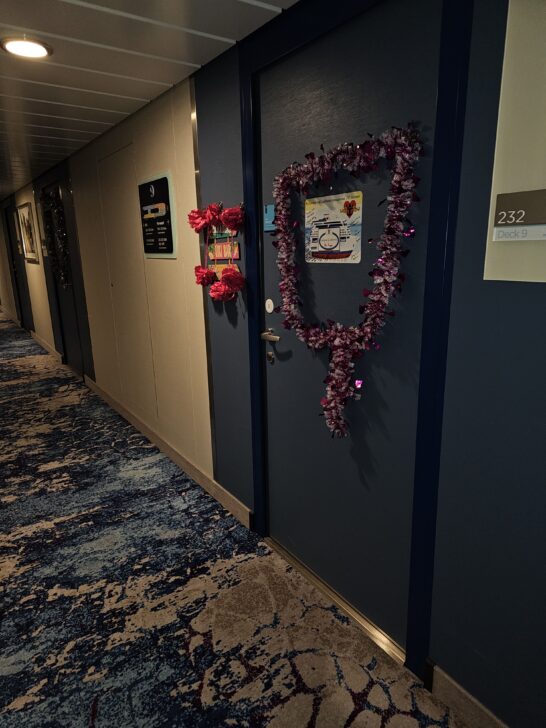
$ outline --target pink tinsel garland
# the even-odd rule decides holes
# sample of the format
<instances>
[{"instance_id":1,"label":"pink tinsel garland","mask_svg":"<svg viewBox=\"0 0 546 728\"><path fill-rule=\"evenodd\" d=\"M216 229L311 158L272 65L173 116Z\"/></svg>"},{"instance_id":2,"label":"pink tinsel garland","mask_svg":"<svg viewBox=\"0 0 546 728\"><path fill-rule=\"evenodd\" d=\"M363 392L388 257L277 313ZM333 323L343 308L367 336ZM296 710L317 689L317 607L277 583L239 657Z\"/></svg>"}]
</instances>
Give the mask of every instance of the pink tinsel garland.
<instances>
[{"instance_id":1,"label":"pink tinsel garland","mask_svg":"<svg viewBox=\"0 0 546 728\"><path fill-rule=\"evenodd\" d=\"M329 372L325 380L327 392L321 401L327 425L333 435L343 437L348 434L348 427L343 415L345 403L356 395L352 379L356 360L365 350L380 347L374 340L385 322L385 315L394 315L387 309L391 296L400 291L403 278L399 271L401 257L407 253L400 244L400 239L413 237L415 230L407 219L407 214L414 200L418 199L414 191L419 179L412 172L422 152L422 144L417 130L411 125L405 129L393 128L358 145L343 144L318 156L306 154L307 163L290 165L274 181L277 263L281 277L279 287L282 299L281 310L284 315L284 328L294 329L299 339L311 349L330 348ZM295 260L297 223L292 219L291 194L294 190L304 194L313 184L329 182L336 171L345 170L356 176L376 170L381 157L392 161L392 177L383 232L374 242L380 253L370 272L373 282L372 290L363 289L368 301L359 308L364 318L358 325L348 327L332 321L317 325L306 324L301 311L298 290L298 268Z\"/></svg>"}]
</instances>

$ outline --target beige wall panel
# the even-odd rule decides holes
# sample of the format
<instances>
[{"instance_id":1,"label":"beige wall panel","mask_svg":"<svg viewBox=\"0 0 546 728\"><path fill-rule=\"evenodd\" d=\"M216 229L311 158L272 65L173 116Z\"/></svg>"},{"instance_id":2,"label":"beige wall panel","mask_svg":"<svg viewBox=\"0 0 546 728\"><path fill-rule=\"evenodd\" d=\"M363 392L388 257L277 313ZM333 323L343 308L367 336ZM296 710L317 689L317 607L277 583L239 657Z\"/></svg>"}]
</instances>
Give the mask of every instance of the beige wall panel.
<instances>
[{"instance_id":1,"label":"beige wall panel","mask_svg":"<svg viewBox=\"0 0 546 728\"><path fill-rule=\"evenodd\" d=\"M496 143L484 279L539 282L546 281L546 241L493 241L493 226L497 194L546 188L546 0L510 0L508 18Z\"/></svg>"},{"instance_id":2,"label":"beige wall panel","mask_svg":"<svg viewBox=\"0 0 546 728\"><path fill-rule=\"evenodd\" d=\"M33 191L32 185L28 185L15 194L16 206L27 203L31 203L34 233L38 252L38 264L25 261L26 272L33 317L35 334L54 350L55 348L47 290L43 262L43 256Z\"/></svg>"},{"instance_id":3,"label":"beige wall panel","mask_svg":"<svg viewBox=\"0 0 546 728\"><path fill-rule=\"evenodd\" d=\"M173 260L145 259L145 265L157 394L159 425L163 437L174 444L185 442L187 449L187 457L199 466L207 475L212 476L211 442L208 385L204 339L204 309L201 289L195 285L193 270L199 261L199 241L186 224L186 212L196 205L193 147L190 119L189 84L183 84L139 113L134 120L134 158L139 182L169 172L171 179L171 199L173 206L173 222L177 240L177 258Z\"/></svg>"},{"instance_id":4,"label":"beige wall panel","mask_svg":"<svg viewBox=\"0 0 546 728\"><path fill-rule=\"evenodd\" d=\"M96 381L105 391L118 400L121 396L121 391L111 294L110 278L108 268L108 261L102 224L101 203L95 154L95 147L88 148L70 160L70 170L77 221L80 248Z\"/></svg>"},{"instance_id":5,"label":"beige wall panel","mask_svg":"<svg viewBox=\"0 0 546 728\"><path fill-rule=\"evenodd\" d=\"M139 210L136 192L137 185L134 166L132 145L128 145L98 162L102 220L108 258L115 328L121 379L121 389L124 400L137 415L155 418L157 411L154 371L150 335L150 328L142 246L140 242Z\"/></svg>"},{"instance_id":6,"label":"beige wall panel","mask_svg":"<svg viewBox=\"0 0 546 728\"><path fill-rule=\"evenodd\" d=\"M199 239L186 224L187 212L196 205L196 199L189 85L187 81L161 97L91 144L72 160L72 176L97 383L207 476L212 477L212 450L203 299L202 288L195 285L193 269L200 262ZM144 257L138 202L138 182L170 173L173 222L176 233L177 259L148 259ZM117 367L121 384L115 384Z\"/></svg>"},{"instance_id":7,"label":"beige wall panel","mask_svg":"<svg viewBox=\"0 0 546 728\"><path fill-rule=\"evenodd\" d=\"M179 266L176 261L148 260L146 264L152 339L153 345L159 423L162 437L174 446L181 443L185 444L188 459L195 463L196 446L192 409L192 378L185 296L183 292L173 298L172 293L178 286L182 286Z\"/></svg>"},{"instance_id":8,"label":"beige wall panel","mask_svg":"<svg viewBox=\"0 0 546 728\"><path fill-rule=\"evenodd\" d=\"M170 437L185 443L189 459L195 460L195 435L191 413L192 407L190 354L188 345L189 337L187 315L186 288L181 282L185 265L183 251L179 245L177 259L145 259L145 264L151 332L155 366L159 427L170 430ZM133 135L135 154L135 163L138 182L169 172L171 176L171 202L175 209L171 212L174 216L173 223L179 219L179 191L173 173L173 123L170 98L172 94L167 94L145 109L135 118ZM180 243L180 229L174 229ZM139 232L139 244L142 249L141 236ZM163 432L162 436L169 441L169 437Z\"/></svg>"},{"instance_id":9,"label":"beige wall panel","mask_svg":"<svg viewBox=\"0 0 546 728\"><path fill-rule=\"evenodd\" d=\"M10 272L10 267L5 238L4 233L3 225L0 223L0 304L5 314L12 320L16 322L18 321L16 312L16 308L11 279Z\"/></svg>"}]
</instances>

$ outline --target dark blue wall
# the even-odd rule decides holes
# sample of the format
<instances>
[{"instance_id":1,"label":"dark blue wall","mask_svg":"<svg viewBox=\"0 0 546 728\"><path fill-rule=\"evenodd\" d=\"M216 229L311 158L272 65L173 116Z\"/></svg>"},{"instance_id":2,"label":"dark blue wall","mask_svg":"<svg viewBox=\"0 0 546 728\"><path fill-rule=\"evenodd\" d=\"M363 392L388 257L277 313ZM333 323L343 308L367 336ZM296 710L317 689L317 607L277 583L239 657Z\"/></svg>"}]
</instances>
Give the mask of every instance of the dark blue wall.
<instances>
[{"instance_id":1,"label":"dark blue wall","mask_svg":"<svg viewBox=\"0 0 546 728\"><path fill-rule=\"evenodd\" d=\"M544 334L544 286L539 284L483 281L483 273L506 18L506 0L476 0L475 11L452 300L439 501L432 635L432 659L461 684L513 728L531 728L546 724L544 679L544 606L546 595L544 532L546 497L544 469L546 338Z\"/></svg>"},{"instance_id":2,"label":"dark blue wall","mask_svg":"<svg viewBox=\"0 0 546 728\"><path fill-rule=\"evenodd\" d=\"M245 298L232 303L224 304L214 303L206 296L209 333L209 364L212 378L213 440L215 455L215 479L251 509L253 502L248 341ZM233 48L194 76L196 103L201 195L203 205L222 200L226 206L239 204L243 200L242 179L241 131L240 118L238 48ZM244 274L244 250L239 265Z\"/></svg>"}]
</instances>

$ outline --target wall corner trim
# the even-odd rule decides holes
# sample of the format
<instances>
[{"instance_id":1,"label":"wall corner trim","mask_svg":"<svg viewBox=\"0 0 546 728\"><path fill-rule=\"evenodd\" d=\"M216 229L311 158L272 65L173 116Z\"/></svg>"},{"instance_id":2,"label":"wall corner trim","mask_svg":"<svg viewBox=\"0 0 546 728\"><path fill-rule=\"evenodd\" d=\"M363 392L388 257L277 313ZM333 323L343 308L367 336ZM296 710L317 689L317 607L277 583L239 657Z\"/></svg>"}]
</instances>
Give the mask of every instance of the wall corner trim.
<instances>
[{"instance_id":1,"label":"wall corner trim","mask_svg":"<svg viewBox=\"0 0 546 728\"><path fill-rule=\"evenodd\" d=\"M473 728L509 728L506 724L499 719L488 709L439 667L434 666L433 675L432 691L433 695L451 708L464 723Z\"/></svg>"},{"instance_id":2,"label":"wall corner trim","mask_svg":"<svg viewBox=\"0 0 546 728\"><path fill-rule=\"evenodd\" d=\"M249 508L242 503L233 495L222 486L204 473L152 430L139 418L127 409L85 374L84 380L86 385L124 418L144 435L210 495L246 527L250 528L252 513Z\"/></svg>"},{"instance_id":3,"label":"wall corner trim","mask_svg":"<svg viewBox=\"0 0 546 728\"><path fill-rule=\"evenodd\" d=\"M9 320L15 324L20 328L23 328L21 324L21 321L17 318L15 313L10 311L6 306L2 305L0 305L0 313L3 313Z\"/></svg>"},{"instance_id":4,"label":"wall corner trim","mask_svg":"<svg viewBox=\"0 0 546 728\"><path fill-rule=\"evenodd\" d=\"M50 354L56 358L59 363L63 363L62 359L62 355L56 350L47 342L33 331L29 331L31 337L43 348Z\"/></svg>"}]
</instances>

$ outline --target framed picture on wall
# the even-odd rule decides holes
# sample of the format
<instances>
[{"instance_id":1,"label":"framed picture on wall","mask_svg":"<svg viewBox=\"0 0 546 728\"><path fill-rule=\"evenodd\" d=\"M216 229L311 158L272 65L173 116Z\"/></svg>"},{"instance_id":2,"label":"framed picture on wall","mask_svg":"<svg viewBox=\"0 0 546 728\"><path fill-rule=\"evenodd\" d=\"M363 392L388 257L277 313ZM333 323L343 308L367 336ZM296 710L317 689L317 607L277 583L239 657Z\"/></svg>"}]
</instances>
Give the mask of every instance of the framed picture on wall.
<instances>
[{"instance_id":1,"label":"framed picture on wall","mask_svg":"<svg viewBox=\"0 0 546 728\"><path fill-rule=\"evenodd\" d=\"M21 235L25 259L30 262L39 263L39 259L37 245L37 240L33 224L32 207L31 203L26 203L17 207L17 211L20 233Z\"/></svg>"},{"instance_id":2,"label":"framed picture on wall","mask_svg":"<svg viewBox=\"0 0 546 728\"><path fill-rule=\"evenodd\" d=\"M17 210L13 210L14 227L15 233L18 252L21 255L25 255L23 250L21 233L18 214Z\"/></svg>"}]
</instances>

